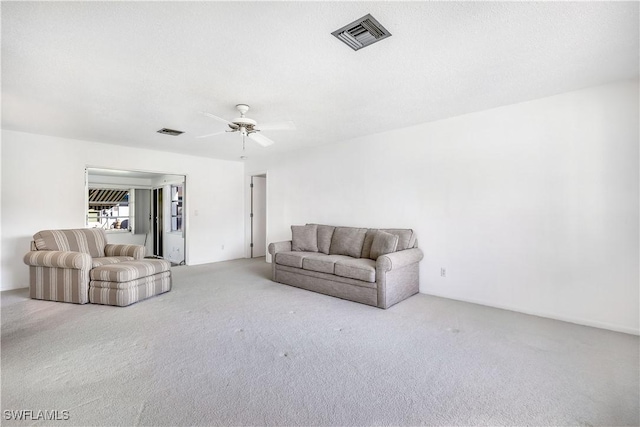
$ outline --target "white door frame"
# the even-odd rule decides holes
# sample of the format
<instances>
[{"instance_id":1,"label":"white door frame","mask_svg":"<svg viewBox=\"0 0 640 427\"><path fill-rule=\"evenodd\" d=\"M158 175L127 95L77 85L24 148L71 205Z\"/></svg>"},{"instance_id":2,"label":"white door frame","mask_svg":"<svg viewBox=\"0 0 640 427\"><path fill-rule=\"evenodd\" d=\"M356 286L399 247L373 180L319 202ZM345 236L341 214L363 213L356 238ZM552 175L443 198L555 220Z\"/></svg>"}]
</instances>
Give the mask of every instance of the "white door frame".
<instances>
[{"instance_id":1,"label":"white door frame","mask_svg":"<svg viewBox=\"0 0 640 427\"><path fill-rule=\"evenodd\" d=\"M269 230L268 226L269 220L269 211L268 207L269 201L269 186L268 171L260 171L258 172L253 172L245 176L245 254L245 258L251 258L251 246L250 248L251 240L251 204L252 202L251 197L252 195L250 186L252 177L256 176L259 177L266 177L265 202L266 213L265 216L265 232L267 245L269 241ZM266 258L267 262L270 262L270 256L267 250Z\"/></svg>"}]
</instances>

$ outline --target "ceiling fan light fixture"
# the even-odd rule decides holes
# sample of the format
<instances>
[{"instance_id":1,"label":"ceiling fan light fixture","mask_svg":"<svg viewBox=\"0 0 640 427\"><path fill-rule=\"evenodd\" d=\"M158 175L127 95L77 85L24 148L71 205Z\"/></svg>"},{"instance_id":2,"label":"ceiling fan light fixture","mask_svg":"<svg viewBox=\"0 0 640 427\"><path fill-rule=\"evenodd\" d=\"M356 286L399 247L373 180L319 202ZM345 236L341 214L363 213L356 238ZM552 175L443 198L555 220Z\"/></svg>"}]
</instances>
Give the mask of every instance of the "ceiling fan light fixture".
<instances>
[{"instance_id":1,"label":"ceiling fan light fixture","mask_svg":"<svg viewBox=\"0 0 640 427\"><path fill-rule=\"evenodd\" d=\"M263 135L257 134L262 130L295 130L296 126L292 121L288 121L277 123L269 123L259 126L256 121L245 116L249 109L249 106L245 104L237 104L236 109L240 112L241 116L230 121L210 113L204 112L200 113L225 124L232 130L227 130L226 132L239 132L242 137L243 152L245 148L245 137L248 137L264 147L271 145L275 142ZM200 136L199 138L203 138L220 134L226 133L223 131Z\"/></svg>"},{"instance_id":2,"label":"ceiling fan light fixture","mask_svg":"<svg viewBox=\"0 0 640 427\"><path fill-rule=\"evenodd\" d=\"M244 117L235 118L232 123L237 125L244 126L256 126L257 122L255 120L247 118L243 116Z\"/></svg>"}]
</instances>

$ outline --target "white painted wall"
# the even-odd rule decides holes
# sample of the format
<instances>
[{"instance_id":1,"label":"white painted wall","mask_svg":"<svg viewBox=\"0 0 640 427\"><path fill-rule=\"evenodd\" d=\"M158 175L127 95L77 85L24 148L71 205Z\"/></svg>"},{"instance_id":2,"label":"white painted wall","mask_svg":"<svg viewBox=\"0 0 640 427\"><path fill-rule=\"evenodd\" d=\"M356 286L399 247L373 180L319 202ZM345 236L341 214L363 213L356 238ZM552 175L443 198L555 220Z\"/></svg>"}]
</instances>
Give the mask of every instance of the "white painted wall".
<instances>
[{"instance_id":1,"label":"white painted wall","mask_svg":"<svg viewBox=\"0 0 640 427\"><path fill-rule=\"evenodd\" d=\"M310 222L367 227L409 227L415 229L426 258L421 262L421 292L637 334L639 330L639 140L638 81L625 81L355 139L346 143L329 145L294 152L284 156L247 161L245 174L268 171L268 221L267 238L270 242L290 239L290 225ZM446 267L447 278L440 278L440 267Z\"/></svg>"},{"instance_id":2,"label":"white painted wall","mask_svg":"<svg viewBox=\"0 0 640 427\"><path fill-rule=\"evenodd\" d=\"M170 153L124 147L114 150L112 145L2 130L2 207L1 211L2 231L1 244L2 290L28 286L28 268L21 262L34 232L44 229L83 227L85 219L85 195L84 170L86 166L187 175L187 238L186 258L189 265L239 258L244 256L244 218L243 163L224 161Z\"/></svg>"}]
</instances>

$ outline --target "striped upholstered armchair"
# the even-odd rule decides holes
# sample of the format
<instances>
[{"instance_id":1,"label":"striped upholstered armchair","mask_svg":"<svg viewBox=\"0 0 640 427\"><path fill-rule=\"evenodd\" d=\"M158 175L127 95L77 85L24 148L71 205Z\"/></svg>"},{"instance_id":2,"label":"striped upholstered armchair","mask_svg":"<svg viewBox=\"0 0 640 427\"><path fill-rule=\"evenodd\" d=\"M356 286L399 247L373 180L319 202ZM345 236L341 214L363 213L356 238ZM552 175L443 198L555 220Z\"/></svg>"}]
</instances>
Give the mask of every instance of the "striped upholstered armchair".
<instances>
[{"instance_id":1,"label":"striped upholstered armchair","mask_svg":"<svg viewBox=\"0 0 640 427\"><path fill-rule=\"evenodd\" d=\"M30 298L84 304L89 302L89 287L91 270L101 266L142 259L145 254L145 246L139 245L107 244L104 230L93 227L93 229L46 230L35 233L31 246L31 251L25 255L24 262L29 266L30 274Z\"/></svg>"}]
</instances>

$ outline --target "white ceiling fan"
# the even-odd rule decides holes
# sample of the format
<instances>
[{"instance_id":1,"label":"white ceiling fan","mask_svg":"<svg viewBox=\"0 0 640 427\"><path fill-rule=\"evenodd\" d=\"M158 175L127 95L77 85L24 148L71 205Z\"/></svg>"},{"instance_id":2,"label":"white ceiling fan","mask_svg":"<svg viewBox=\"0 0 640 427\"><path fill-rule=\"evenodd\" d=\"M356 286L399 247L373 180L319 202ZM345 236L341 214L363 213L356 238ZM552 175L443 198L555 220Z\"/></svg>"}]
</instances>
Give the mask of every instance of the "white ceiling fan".
<instances>
[{"instance_id":1,"label":"white ceiling fan","mask_svg":"<svg viewBox=\"0 0 640 427\"><path fill-rule=\"evenodd\" d=\"M239 132L243 138L243 150L244 148L244 137L247 136L257 143L265 147L275 142L258 132L265 130L296 130L294 122L290 121L258 125L256 121L245 116L250 107L245 104L239 104L235 107L240 113L240 117L236 118L231 121L222 118L207 112L200 112L204 115L224 123L231 129L200 136L196 138L204 138L218 135L230 132Z\"/></svg>"}]
</instances>

